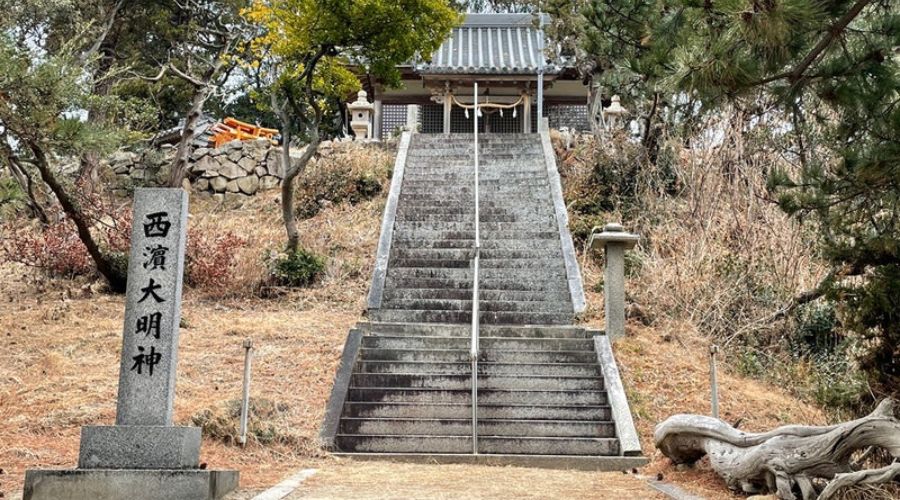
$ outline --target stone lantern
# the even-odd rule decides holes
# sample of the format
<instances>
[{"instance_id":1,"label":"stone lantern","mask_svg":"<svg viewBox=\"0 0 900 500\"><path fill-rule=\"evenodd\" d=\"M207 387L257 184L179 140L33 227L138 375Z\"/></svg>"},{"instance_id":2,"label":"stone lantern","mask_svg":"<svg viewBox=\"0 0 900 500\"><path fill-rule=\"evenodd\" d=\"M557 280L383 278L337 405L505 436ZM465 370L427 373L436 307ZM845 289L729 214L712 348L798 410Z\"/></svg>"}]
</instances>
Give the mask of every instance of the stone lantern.
<instances>
[{"instance_id":1,"label":"stone lantern","mask_svg":"<svg viewBox=\"0 0 900 500\"><path fill-rule=\"evenodd\" d=\"M357 100L348 104L348 109L351 115L350 125L355 135L357 140L367 139L372 137L371 130L371 117L374 107L367 99L367 94L364 90L360 90L357 95Z\"/></svg>"},{"instance_id":2,"label":"stone lantern","mask_svg":"<svg viewBox=\"0 0 900 500\"><path fill-rule=\"evenodd\" d=\"M608 118L608 127L613 128L617 123L620 118L628 114L628 111L620 103L620 98L617 94L611 97L611 104L603 110L604 115Z\"/></svg>"},{"instance_id":3,"label":"stone lantern","mask_svg":"<svg viewBox=\"0 0 900 500\"><path fill-rule=\"evenodd\" d=\"M625 294L624 287L625 251L632 249L640 239L638 235L627 232L622 225L615 223L609 223L604 226L601 233L595 235L593 230L588 243L591 248L603 248L606 254L606 260L604 274L604 286L605 328L607 336L613 341L625 335Z\"/></svg>"}]
</instances>

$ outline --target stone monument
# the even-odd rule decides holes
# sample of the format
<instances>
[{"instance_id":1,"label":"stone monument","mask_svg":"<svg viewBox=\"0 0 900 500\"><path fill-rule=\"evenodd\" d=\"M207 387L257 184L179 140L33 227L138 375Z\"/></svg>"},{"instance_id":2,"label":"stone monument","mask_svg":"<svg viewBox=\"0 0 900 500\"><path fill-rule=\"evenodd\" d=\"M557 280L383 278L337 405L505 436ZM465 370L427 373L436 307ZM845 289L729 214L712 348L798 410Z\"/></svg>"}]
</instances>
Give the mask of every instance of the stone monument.
<instances>
[{"instance_id":1,"label":"stone monument","mask_svg":"<svg viewBox=\"0 0 900 500\"><path fill-rule=\"evenodd\" d=\"M130 499L164 499L205 500L221 498L238 485L238 471L201 470L199 459L201 428L173 426L173 411L188 208L187 193L180 188L142 188L135 191L133 224L129 259L125 315L119 379L116 423L112 426L88 426L82 428L78 467L73 470L30 470L26 472L23 500L63 499L83 500Z\"/></svg>"}]
</instances>

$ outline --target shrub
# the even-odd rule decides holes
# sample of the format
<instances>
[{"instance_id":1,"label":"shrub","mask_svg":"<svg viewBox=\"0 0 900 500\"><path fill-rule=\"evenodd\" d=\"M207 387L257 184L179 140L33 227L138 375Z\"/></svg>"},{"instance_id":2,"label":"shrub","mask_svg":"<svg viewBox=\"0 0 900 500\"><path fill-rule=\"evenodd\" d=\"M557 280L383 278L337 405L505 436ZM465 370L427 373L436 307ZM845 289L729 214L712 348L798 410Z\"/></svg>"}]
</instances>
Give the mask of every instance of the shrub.
<instances>
[{"instance_id":1,"label":"shrub","mask_svg":"<svg viewBox=\"0 0 900 500\"><path fill-rule=\"evenodd\" d=\"M191 228L188 235L185 261L185 282L190 286L198 288L212 288L223 287L231 280L237 251L248 243L247 239L240 237L229 231L212 235L206 232Z\"/></svg>"},{"instance_id":2,"label":"shrub","mask_svg":"<svg viewBox=\"0 0 900 500\"><path fill-rule=\"evenodd\" d=\"M71 220L63 218L58 221L45 226L18 227L8 224L0 230L4 236L0 241L0 260L18 263L41 270L50 278L71 278L95 273L95 267ZM247 240L229 232L221 233L211 236L194 228L189 228L185 260L185 281L188 286L203 288L221 287L230 281L235 261L236 251L247 244ZM124 274L127 274L132 216L130 209L115 209L93 196L87 209L90 219L94 221L93 230L112 264ZM59 219L58 213L54 213L52 219Z\"/></svg>"},{"instance_id":3,"label":"shrub","mask_svg":"<svg viewBox=\"0 0 900 500\"><path fill-rule=\"evenodd\" d=\"M50 224L42 229L5 227L3 231L4 237L0 246L0 256L5 261L18 263L41 270L50 277L71 278L88 274L94 270L94 266L84 246L78 237L73 224L69 219Z\"/></svg>"},{"instance_id":4,"label":"shrub","mask_svg":"<svg viewBox=\"0 0 900 500\"><path fill-rule=\"evenodd\" d=\"M250 398L249 404L247 436L247 442L262 445L285 445L304 455L315 456L320 453L317 446L308 438L300 435L287 423L287 416L290 409L288 405L261 398ZM206 408L194 414L191 418L192 423L200 428L204 436L231 445L239 444L240 428L241 400L230 400L215 408Z\"/></svg>"},{"instance_id":5,"label":"shrub","mask_svg":"<svg viewBox=\"0 0 900 500\"><path fill-rule=\"evenodd\" d=\"M327 205L343 203L356 204L373 198L384 190L391 168L388 156L383 157L384 151L378 149L355 146L349 149L333 152L314 163L310 163L303 175L298 178L296 193L296 215L301 219L306 219L314 216Z\"/></svg>"},{"instance_id":6,"label":"shrub","mask_svg":"<svg viewBox=\"0 0 900 500\"><path fill-rule=\"evenodd\" d=\"M268 255L266 259L268 264L271 283L277 286L301 287L313 284L325 271L325 259L305 249L300 249L293 253Z\"/></svg>"}]
</instances>

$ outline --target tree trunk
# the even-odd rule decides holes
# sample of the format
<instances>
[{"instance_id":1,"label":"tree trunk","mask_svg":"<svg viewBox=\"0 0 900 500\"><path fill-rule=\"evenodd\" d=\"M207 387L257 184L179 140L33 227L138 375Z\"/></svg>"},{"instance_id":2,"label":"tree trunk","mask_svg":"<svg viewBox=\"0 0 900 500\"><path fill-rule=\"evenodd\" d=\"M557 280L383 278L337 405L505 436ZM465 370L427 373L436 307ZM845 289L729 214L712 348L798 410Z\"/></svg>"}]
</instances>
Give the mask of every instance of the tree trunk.
<instances>
[{"instance_id":1,"label":"tree trunk","mask_svg":"<svg viewBox=\"0 0 900 500\"><path fill-rule=\"evenodd\" d=\"M210 92L208 87L201 87L195 91L192 100L191 106L185 120L181 135L171 167L167 184L170 187L181 187L187 172L189 156L191 151L191 145L195 136L196 130L196 124L202 113L204 104L209 96Z\"/></svg>"},{"instance_id":2,"label":"tree trunk","mask_svg":"<svg viewBox=\"0 0 900 500\"><path fill-rule=\"evenodd\" d=\"M118 269L110 258L102 250L94 239L90 231L90 225L87 218L78 208L76 203L54 175L42 147L34 141L28 141L27 145L34 155L37 167L42 179L58 199L63 210L72 220L76 227L79 238L85 246L98 271L106 280L111 290L118 293L125 293L127 274L126 269Z\"/></svg>"},{"instance_id":3,"label":"tree trunk","mask_svg":"<svg viewBox=\"0 0 900 500\"><path fill-rule=\"evenodd\" d=\"M740 432L721 420L701 415L674 415L656 427L654 437L656 446L675 463L693 463L708 454L712 468L726 481L730 488L748 493L775 491L778 497L785 500L796 500L794 489L798 488L804 500L814 499L818 496L812 479L833 479L839 474L851 472L850 458L855 451L872 446L884 448L895 457L900 456L900 421L894 418L892 400L884 400L870 415L853 421L826 427L798 426L785 426L766 433L755 434ZM868 476L858 475L850 477L861 481ZM849 479L841 479L842 483L849 484Z\"/></svg>"},{"instance_id":4,"label":"tree trunk","mask_svg":"<svg viewBox=\"0 0 900 500\"><path fill-rule=\"evenodd\" d=\"M19 159L9 146L6 136L2 135L0 138L0 153L2 153L13 177L28 197L28 206L34 216L40 220L42 224L49 224L49 219L45 210L37 199L34 189L34 185L30 175L22 165Z\"/></svg>"},{"instance_id":5,"label":"tree trunk","mask_svg":"<svg viewBox=\"0 0 900 500\"><path fill-rule=\"evenodd\" d=\"M310 140L300 158L293 162L289 154L289 144L286 140L282 149L282 162L285 172L282 184L282 214L287 236L286 251L291 254L297 252L299 245L299 238L294 211L293 194L293 183L295 178L304 171L306 166L315 154L320 143L320 137L317 125L310 129ZM282 133L285 138L289 138L289 134Z\"/></svg>"}]
</instances>

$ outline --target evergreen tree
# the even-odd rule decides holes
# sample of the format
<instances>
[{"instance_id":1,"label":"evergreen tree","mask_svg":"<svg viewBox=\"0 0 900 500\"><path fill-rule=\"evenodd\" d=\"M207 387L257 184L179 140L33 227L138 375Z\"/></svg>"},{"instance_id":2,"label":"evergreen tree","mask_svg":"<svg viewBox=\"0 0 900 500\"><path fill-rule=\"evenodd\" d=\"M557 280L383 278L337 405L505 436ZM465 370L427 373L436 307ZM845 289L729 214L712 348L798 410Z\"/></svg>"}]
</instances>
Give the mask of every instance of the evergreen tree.
<instances>
[{"instance_id":1,"label":"evergreen tree","mask_svg":"<svg viewBox=\"0 0 900 500\"><path fill-rule=\"evenodd\" d=\"M896 391L900 384L900 52L900 6L890 0L843 0L592 0L584 11L584 49L605 81L613 88L637 87L640 93L660 92L669 97L687 97L693 109L716 110L720 104L737 102L760 113L780 113L791 118L790 132L800 168L795 172L774 172L770 185L784 211L818 223L822 253L833 264L833 271L819 288L803 296L803 301L828 294L842 306L843 326L859 334L867 353L862 362L882 389Z\"/></svg>"}]
</instances>

